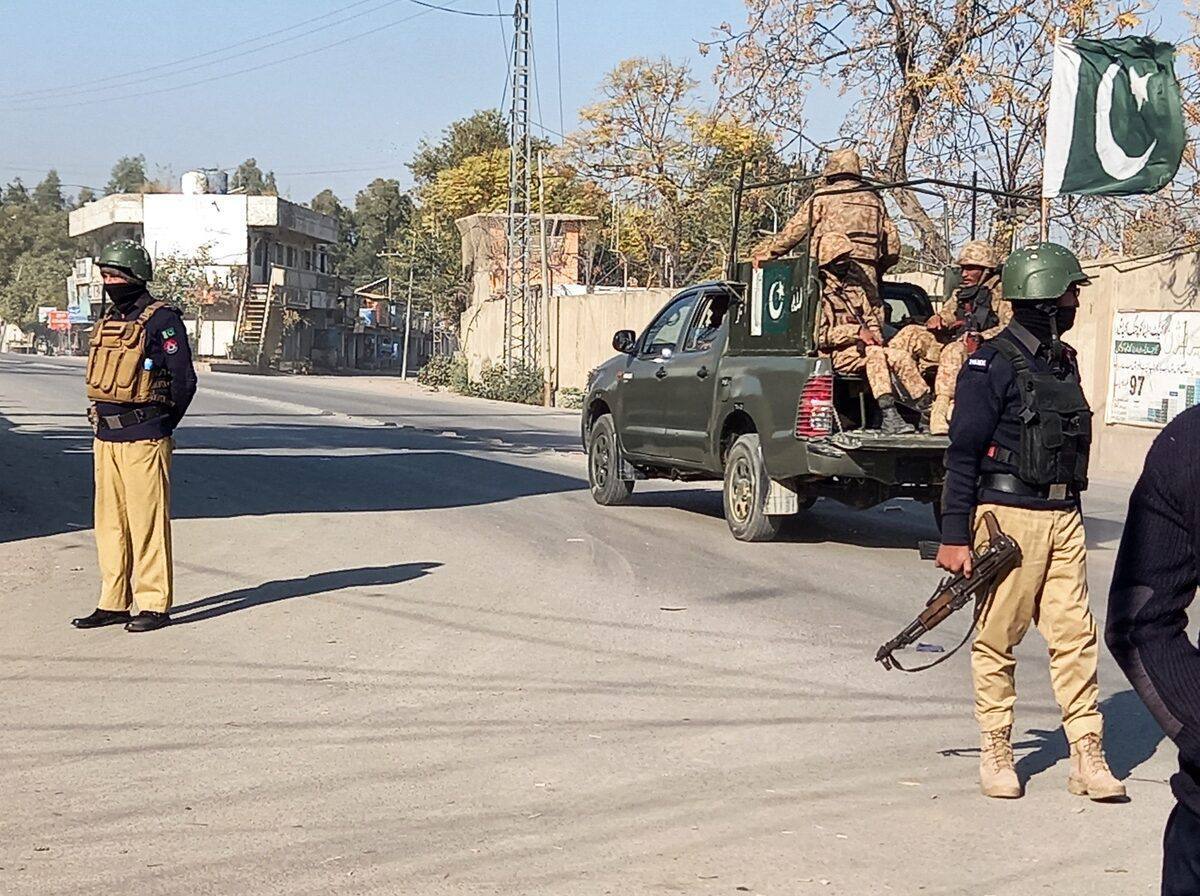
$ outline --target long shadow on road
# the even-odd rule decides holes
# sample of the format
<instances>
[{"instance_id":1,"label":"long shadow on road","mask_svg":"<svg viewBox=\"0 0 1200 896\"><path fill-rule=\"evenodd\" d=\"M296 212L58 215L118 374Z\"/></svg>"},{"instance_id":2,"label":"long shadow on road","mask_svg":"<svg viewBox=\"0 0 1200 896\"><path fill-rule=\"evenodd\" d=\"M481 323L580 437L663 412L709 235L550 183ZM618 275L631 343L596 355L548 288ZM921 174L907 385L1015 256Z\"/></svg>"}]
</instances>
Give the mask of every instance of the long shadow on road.
<instances>
[{"instance_id":1,"label":"long shadow on road","mask_svg":"<svg viewBox=\"0 0 1200 896\"><path fill-rule=\"evenodd\" d=\"M503 502L523 497L580 490L587 486L584 480L502 460L522 452L466 439L450 439L410 429L310 423L267 422L248 425L183 425L178 434L173 474L173 515L177 520L302 513L378 512L453 508ZM92 476L91 433L86 427L53 422L40 428L15 428L11 421L0 416L0 543L92 527Z\"/></svg>"},{"instance_id":2,"label":"long shadow on road","mask_svg":"<svg viewBox=\"0 0 1200 896\"><path fill-rule=\"evenodd\" d=\"M375 567L369 567L332 571L295 578L270 581L253 587L237 589L173 607L173 620L176 624L197 622L245 609L294 598L318 595L349 588L398 584L425 576L442 564L434 562L417 562Z\"/></svg>"}]
</instances>

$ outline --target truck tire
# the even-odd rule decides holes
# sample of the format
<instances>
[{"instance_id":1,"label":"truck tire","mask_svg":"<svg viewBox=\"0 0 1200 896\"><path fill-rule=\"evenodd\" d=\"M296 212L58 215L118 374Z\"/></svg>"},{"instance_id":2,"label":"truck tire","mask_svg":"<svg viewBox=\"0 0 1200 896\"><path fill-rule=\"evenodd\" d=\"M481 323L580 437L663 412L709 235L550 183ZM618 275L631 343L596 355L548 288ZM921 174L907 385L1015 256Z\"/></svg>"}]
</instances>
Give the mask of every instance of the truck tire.
<instances>
[{"instance_id":1,"label":"truck tire","mask_svg":"<svg viewBox=\"0 0 1200 896\"><path fill-rule=\"evenodd\" d=\"M627 503L633 491L634 482L618 479L619 461L620 456L614 421L611 414L604 414L595 421L591 429L588 450L588 478L591 492L595 501L602 506L613 506Z\"/></svg>"},{"instance_id":2,"label":"truck tire","mask_svg":"<svg viewBox=\"0 0 1200 896\"><path fill-rule=\"evenodd\" d=\"M762 455L759 436L754 433L741 435L729 450L726 460L723 494L724 515L731 532L739 540L749 542L762 542L774 540L779 531L783 517L766 515L764 507L769 481Z\"/></svg>"}]
</instances>

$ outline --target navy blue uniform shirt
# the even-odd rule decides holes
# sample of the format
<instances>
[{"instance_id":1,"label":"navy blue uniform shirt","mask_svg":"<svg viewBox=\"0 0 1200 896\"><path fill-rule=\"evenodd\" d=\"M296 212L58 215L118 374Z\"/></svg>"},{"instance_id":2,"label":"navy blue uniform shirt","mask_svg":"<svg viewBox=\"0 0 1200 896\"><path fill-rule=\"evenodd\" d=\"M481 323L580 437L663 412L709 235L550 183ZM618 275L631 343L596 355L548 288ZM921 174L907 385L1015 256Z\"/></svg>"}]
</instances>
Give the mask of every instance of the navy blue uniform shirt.
<instances>
[{"instance_id":1,"label":"navy blue uniform shirt","mask_svg":"<svg viewBox=\"0 0 1200 896\"><path fill-rule=\"evenodd\" d=\"M980 475L990 473L1017 474L1016 466L987 456L992 444L1016 453L1020 446L1022 403L1018 393L1015 370L1010 362L999 353L993 342L1004 338L1015 344L1028 359L1034 372L1053 372L1048 348L1015 320L999 334L970 356L957 379L954 410L950 427L950 445L945 455L946 477L943 493L942 543L950 545L968 545L972 542L970 524L974 508L980 503L1059 510L1078 507L1078 497L1056 500L1016 495L977 487ZM1064 359L1060 366L1059 376L1078 376L1074 350L1064 345Z\"/></svg>"},{"instance_id":2,"label":"navy blue uniform shirt","mask_svg":"<svg viewBox=\"0 0 1200 896\"><path fill-rule=\"evenodd\" d=\"M173 405L165 416L119 429L100 428L96 435L99 440L114 442L154 440L170 437L187 410L197 388L197 381L186 331L180 313L172 307L164 307L156 311L146 323L146 357L156 369L165 369L170 376L170 394ZM103 416L120 415L136 408L153 410L160 406L153 404L121 404L98 401L95 405L98 413ZM143 294L125 314L120 314L115 308L108 311L110 316L123 321L133 321L156 299L147 292Z\"/></svg>"},{"instance_id":3,"label":"navy blue uniform shirt","mask_svg":"<svg viewBox=\"0 0 1200 896\"><path fill-rule=\"evenodd\" d=\"M1147 456L1143 472L1132 493L1112 580L1105 642L1160 726L1179 748L1180 769L1171 782L1176 799L1200 816L1200 651L1188 636L1188 609L1196 595L1200 549L1200 469L1195 460L1200 441L1200 408L1194 406L1178 415L1157 437Z\"/></svg>"}]
</instances>

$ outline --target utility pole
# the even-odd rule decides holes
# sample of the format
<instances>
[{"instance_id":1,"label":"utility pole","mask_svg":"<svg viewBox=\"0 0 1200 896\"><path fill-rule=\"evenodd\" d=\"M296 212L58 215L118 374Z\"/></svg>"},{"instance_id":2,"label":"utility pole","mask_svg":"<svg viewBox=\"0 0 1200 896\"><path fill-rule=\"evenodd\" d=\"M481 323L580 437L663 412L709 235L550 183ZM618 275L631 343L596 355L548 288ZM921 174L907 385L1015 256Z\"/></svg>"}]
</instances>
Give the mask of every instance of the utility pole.
<instances>
[{"instance_id":1,"label":"utility pole","mask_svg":"<svg viewBox=\"0 0 1200 896\"><path fill-rule=\"evenodd\" d=\"M544 406L549 407L553 404L553 389L550 344L550 314L551 290L546 223L544 185L543 154L539 149L537 158L540 229L541 293L545 303L544 329L546 334L544 348Z\"/></svg>"},{"instance_id":2,"label":"utility pole","mask_svg":"<svg viewBox=\"0 0 1200 896\"><path fill-rule=\"evenodd\" d=\"M402 349L402 381L407 379L412 306L414 283L416 232L414 228L411 244L409 264L409 273L405 317L404 343Z\"/></svg>"},{"instance_id":3,"label":"utility pole","mask_svg":"<svg viewBox=\"0 0 1200 896\"><path fill-rule=\"evenodd\" d=\"M530 280L531 206L531 139L529 127L529 90L531 59L530 0L515 0L513 49L510 72L511 103L509 113L510 162L506 231L507 252L505 275L504 360L507 367L515 363L532 364L537 360L537 304L531 300Z\"/></svg>"}]
</instances>

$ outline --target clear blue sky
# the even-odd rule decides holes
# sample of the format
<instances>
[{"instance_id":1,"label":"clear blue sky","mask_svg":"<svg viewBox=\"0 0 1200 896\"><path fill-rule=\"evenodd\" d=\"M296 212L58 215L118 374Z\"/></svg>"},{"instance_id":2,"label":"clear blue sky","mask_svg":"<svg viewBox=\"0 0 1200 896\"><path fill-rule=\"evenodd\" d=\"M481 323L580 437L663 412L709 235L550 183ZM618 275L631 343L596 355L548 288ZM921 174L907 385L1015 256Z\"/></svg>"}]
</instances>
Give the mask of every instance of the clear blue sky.
<instances>
[{"instance_id":1,"label":"clear blue sky","mask_svg":"<svg viewBox=\"0 0 1200 896\"><path fill-rule=\"evenodd\" d=\"M409 180L404 165L420 138L434 135L451 120L499 104L506 79L506 55L499 18L472 18L422 9L409 0L215 0L204 4L149 0L104 4L41 0L5 0L0 16L8 60L0 71L0 182L19 176L31 186L53 165L66 183L103 186L117 156L144 153L150 166L167 166L176 176L192 167L232 167L250 155L277 173L282 192L302 202L329 185L346 201L375 175ZM700 59L695 47L721 21L741 22L746 14L740 0L560 0L563 104L567 131L573 127L573 111L591 100L600 77L623 57L660 54L693 61L699 79L707 82L712 62ZM533 115L559 130L554 0L532 0L541 112ZM299 54L394 22L398 25L292 61L182 89L123 99L119 97L172 87ZM466 10L496 12L496 0L436 0ZM342 9L338 14L257 42L231 45ZM193 70L175 74L176 68L126 74L226 48L180 65ZM511 12L512 0L500 0L503 11ZM263 50L263 44L297 38Z\"/></svg>"}]
</instances>

